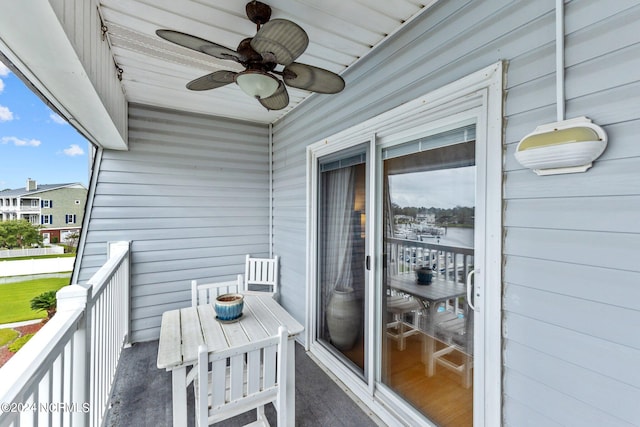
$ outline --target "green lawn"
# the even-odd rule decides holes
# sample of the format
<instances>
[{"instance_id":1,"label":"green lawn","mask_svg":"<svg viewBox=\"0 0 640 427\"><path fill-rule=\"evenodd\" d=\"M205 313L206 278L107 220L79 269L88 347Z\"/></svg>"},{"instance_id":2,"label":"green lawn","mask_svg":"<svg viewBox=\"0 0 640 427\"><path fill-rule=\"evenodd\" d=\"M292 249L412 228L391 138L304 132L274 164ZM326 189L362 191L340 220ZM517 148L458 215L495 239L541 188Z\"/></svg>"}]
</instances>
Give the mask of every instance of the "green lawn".
<instances>
[{"instance_id":1,"label":"green lawn","mask_svg":"<svg viewBox=\"0 0 640 427\"><path fill-rule=\"evenodd\" d=\"M19 333L16 331L12 329L8 328L4 329L0 329L0 347L5 345L13 341L18 337Z\"/></svg>"},{"instance_id":2,"label":"green lawn","mask_svg":"<svg viewBox=\"0 0 640 427\"><path fill-rule=\"evenodd\" d=\"M51 290L58 290L69 283L71 279L67 278L48 278L31 280L0 285L0 324L43 318L47 315L44 310L37 312L30 309L30 300L34 297L44 292Z\"/></svg>"}]
</instances>

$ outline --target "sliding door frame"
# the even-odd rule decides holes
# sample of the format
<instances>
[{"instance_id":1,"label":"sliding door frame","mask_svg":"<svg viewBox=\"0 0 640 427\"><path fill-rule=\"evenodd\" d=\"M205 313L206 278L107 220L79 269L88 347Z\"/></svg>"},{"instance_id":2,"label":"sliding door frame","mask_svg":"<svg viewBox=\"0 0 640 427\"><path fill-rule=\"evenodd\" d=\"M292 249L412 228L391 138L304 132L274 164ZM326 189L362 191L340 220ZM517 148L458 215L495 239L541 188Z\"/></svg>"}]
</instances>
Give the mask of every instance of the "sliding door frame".
<instances>
[{"instance_id":1,"label":"sliding door frame","mask_svg":"<svg viewBox=\"0 0 640 427\"><path fill-rule=\"evenodd\" d=\"M482 341L476 343L476 349L483 353L483 365L477 367L482 373L482 380L474 388L474 425L500 425L502 392L501 375L502 226L503 96L503 63L499 62L357 125L307 146L307 231L306 288L307 294L306 345L308 350L363 403L387 424L395 425L401 422L424 423L423 416L378 383L380 364L377 355L380 333L381 299L375 296L380 291L382 254L379 250L380 230L377 217L380 213L376 208L381 193L376 172L380 162L378 158L381 144L423 136L425 131L438 133L438 125L454 124L458 117L472 118L476 124L476 146L484 161L479 174L486 189L484 200L478 200L477 209L486 208L486 218L482 226L485 231L484 245L485 263L476 274L476 281L487 285L475 287L474 294L477 308L476 320L485 331ZM367 273L368 287L374 291L368 293L365 331L369 334L364 381L316 341L316 296L317 266L318 158L369 141L367 167L368 181L367 254L370 258L370 269Z\"/></svg>"}]
</instances>

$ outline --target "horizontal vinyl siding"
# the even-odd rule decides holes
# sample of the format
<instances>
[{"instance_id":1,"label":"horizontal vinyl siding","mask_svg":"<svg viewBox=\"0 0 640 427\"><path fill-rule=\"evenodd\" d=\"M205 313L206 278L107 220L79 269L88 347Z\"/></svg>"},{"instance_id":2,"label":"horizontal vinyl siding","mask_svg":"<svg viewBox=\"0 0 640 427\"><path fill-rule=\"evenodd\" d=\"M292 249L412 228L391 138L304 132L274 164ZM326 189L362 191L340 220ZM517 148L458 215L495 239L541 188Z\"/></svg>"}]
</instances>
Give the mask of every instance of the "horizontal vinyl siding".
<instances>
[{"instance_id":1,"label":"horizontal vinyl siding","mask_svg":"<svg viewBox=\"0 0 640 427\"><path fill-rule=\"evenodd\" d=\"M263 256L269 254L268 143L267 126L134 105L130 107L129 122L130 151L105 151L100 167L83 258L79 278L83 283L105 262L107 241L132 240L131 271L132 339L137 342L158 338L161 313L190 304L190 281L194 279L210 281L230 280L244 271L244 256L248 253Z\"/></svg>"},{"instance_id":2,"label":"horizontal vinyl siding","mask_svg":"<svg viewBox=\"0 0 640 427\"><path fill-rule=\"evenodd\" d=\"M305 223L306 207L306 146L328 136L355 125L503 59L525 54L532 50L531 39L542 45L553 44L553 32L540 24L553 25L553 2L511 2L486 0L481 2L461 1L441 1L377 49L374 55L361 61L345 73L346 89L338 95L317 95L274 125L274 248L284 261L293 258L300 261L281 269L284 305L300 320L304 320L305 307L299 304L306 296L303 259L306 253ZM534 127L530 122L527 133Z\"/></svg>"},{"instance_id":3,"label":"horizontal vinyl siding","mask_svg":"<svg viewBox=\"0 0 640 427\"><path fill-rule=\"evenodd\" d=\"M512 158L518 141L538 125L556 121L555 66L555 1L549 0L532 2L455 0L440 2L344 74L347 88L340 95L317 95L274 125L274 248L283 260L282 276L283 304L302 321L304 317L305 280L306 146L454 81L499 60L507 60L504 142L504 175L503 378L503 424L510 426L589 426L640 425L640 375L636 365L640 359L640 305L640 224L640 143L640 81L638 71L640 52L640 6L637 1L569 1L566 5L566 117L587 116L608 131L609 148L587 173L541 177L522 167Z\"/></svg>"},{"instance_id":4,"label":"horizontal vinyl siding","mask_svg":"<svg viewBox=\"0 0 640 427\"><path fill-rule=\"evenodd\" d=\"M640 55L640 36L637 25L640 9L636 1L610 3L573 1L566 6L566 117L587 116L606 129L609 137L608 149L587 173L539 177L519 165L512 157L519 139L538 124L555 121L553 74L532 74L529 79L509 79L514 85L509 92L507 104L505 214L504 336L504 415L507 425L527 425L524 420L545 417L559 425L640 425L637 403L640 399L640 375L636 365L640 359L640 337L636 329L640 321L640 264L637 259L640 242L639 210L640 206L640 151L636 144L640 121L640 81L636 72ZM552 64L553 50L543 52L539 54L513 58L510 71L522 65ZM538 123L528 124L527 117L535 117Z\"/></svg>"}]
</instances>

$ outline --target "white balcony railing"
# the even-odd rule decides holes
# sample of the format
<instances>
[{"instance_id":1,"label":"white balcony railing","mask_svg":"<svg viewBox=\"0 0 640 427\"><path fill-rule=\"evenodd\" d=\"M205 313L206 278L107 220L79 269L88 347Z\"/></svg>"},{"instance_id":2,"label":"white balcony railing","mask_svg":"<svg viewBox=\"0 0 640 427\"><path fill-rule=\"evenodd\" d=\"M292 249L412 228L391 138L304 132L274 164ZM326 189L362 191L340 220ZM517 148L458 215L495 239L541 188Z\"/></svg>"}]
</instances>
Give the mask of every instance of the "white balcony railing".
<instances>
[{"instance_id":1,"label":"white balcony railing","mask_svg":"<svg viewBox=\"0 0 640 427\"><path fill-rule=\"evenodd\" d=\"M129 242L118 242L109 244L109 256L107 261L85 285L72 285L62 288L57 294L57 314L11 359L0 370L0 426L100 426L106 412L110 393L121 351L129 338Z\"/></svg>"},{"instance_id":2,"label":"white balcony railing","mask_svg":"<svg viewBox=\"0 0 640 427\"><path fill-rule=\"evenodd\" d=\"M444 279L464 282L467 274L473 269L473 249L412 240L393 238L385 238L385 251L387 258L387 268L391 269L389 273L394 275L401 274L412 274L416 267L425 266L431 267L437 275Z\"/></svg>"}]
</instances>

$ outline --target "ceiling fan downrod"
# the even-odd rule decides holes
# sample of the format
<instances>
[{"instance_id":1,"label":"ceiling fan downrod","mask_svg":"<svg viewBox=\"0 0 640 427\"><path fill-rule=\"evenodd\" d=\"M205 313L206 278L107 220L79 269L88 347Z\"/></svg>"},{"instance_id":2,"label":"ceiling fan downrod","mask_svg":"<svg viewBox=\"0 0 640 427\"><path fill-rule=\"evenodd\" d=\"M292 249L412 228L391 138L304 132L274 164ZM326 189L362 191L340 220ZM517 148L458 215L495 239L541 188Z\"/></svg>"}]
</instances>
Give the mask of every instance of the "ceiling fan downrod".
<instances>
[{"instance_id":1,"label":"ceiling fan downrod","mask_svg":"<svg viewBox=\"0 0 640 427\"><path fill-rule=\"evenodd\" d=\"M257 26L257 30L259 30L261 25L269 21L271 16L271 10L270 6L255 0L254 0L246 4L246 13L250 21L254 22Z\"/></svg>"}]
</instances>

